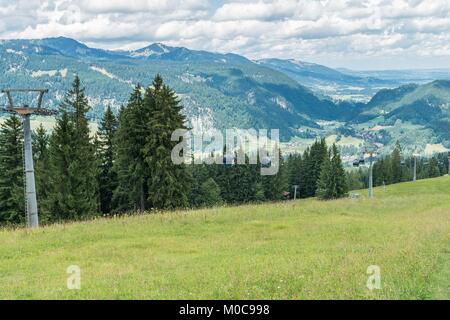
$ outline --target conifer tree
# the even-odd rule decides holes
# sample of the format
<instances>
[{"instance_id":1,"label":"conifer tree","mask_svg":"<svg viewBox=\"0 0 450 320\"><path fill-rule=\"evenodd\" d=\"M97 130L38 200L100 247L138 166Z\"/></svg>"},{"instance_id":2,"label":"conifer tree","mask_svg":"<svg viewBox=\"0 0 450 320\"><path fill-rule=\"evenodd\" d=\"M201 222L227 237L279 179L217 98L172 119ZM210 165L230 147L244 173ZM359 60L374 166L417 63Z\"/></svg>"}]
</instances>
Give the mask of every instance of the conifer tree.
<instances>
[{"instance_id":1,"label":"conifer tree","mask_svg":"<svg viewBox=\"0 0 450 320\"><path fill-rule=\"evenodd\" d=\"M384 184L386 185L391 183L392 179L392 163L391 158L388 154L388 156L384 157L378 161L373 164L373 169L374 185L376 186L380 186Z\"/></svg>"},{"instance_id":2,"label":"conifer tree","mask_svg":"<svg viewBox=\"0 0 450 320\"><path fill-rule=\"evenodd\" d=\"M294 197L294 185L300 186L302 183L304 174L303 169L303 157L299 154L294 154L289 156L287 163L287 167L286 169L288 177L288 181L287 190L291 195L291 199L295 198ZM301 194L300 190L297 190L297 198L301 198ZM302 188L297 188L300 189Z\"/></svg>"},{"instance_id":3,"label":"conifer tree","mask_svg":"<svg viewBox=\"0 0 450 320\"><path fill-rule=\"evenodd\" d=\"M346 178L345 171L343 167L340 155L337 148L334 143L331 149L330 148L329 154L324 160L318 185L317 196L322 199L327 200L331 199L335 199L343 197L347 194L348 188Z\"/></svg>"},{"instance_id":4,"label":"conifer tree","mask_svg":"<svg viewBox=\"0 0 450 320\"><path fill-rule=\"evenodd\" d=\"M219 186L221 191L221 198L227 203L235 203L234 189L233 191L232 180L236 174L234 174L235 168L235 163L231 164L224 163L226 162L222 158L223 164L212 164L214 174L213 176L216 182ZM228 152L224 146L223 153L224 156L228 154Z\"/></svg>"},{"instance_id":5,"label":"conifer tree","mask_svg":"<svg viewBox=\"0 0 450 320\"><path fill-rule=\"evenodd\" d=\"M207 175L206 173L206 169L204 164L200 165L193 165L189 166L190 171L191 169L192 183L189 198L189 204L192 208L201 207L203 203L203 197L202 193L201 186L206 180Z\"/></svg>"},{"instance_id":6,"label":"conifer tree","mask_svg":"<svg viewBox=\"0 0 450 320\"><path fill-rule=\"evenodd\" d=\"M402 148L398 140L394 149L391 156L391 183L398 183L402 181L402 177L403 173L402 174L401 160L402 162L401 155Z\"/></svg>"},{"instance_id":7,"label":"conifer tree","mask_svg":"<svg viewBox=\"0 0 450 320\"><path fill-rule=\"evenodd\" d=\"M150 176L149 169L144 157L144 150L146 142L146 138L149 134L150 110L143 104L142 91L142 87L137 85L130 96L128 103L121 111L119 115L119 123L115 137L115 152L116 158L114 164L114 171L117 175L117 187L113 194L114 211L119 212L135 210L143 211L149 208L147 200L148 196L148 180Z\"/></svg>"},{"instance_id":8,"label":"conifer tree","mask_svg":"<svg viewBox=\"0 0 450 320\"><path fill-rule=\"evenodd\" d=\"M429 163L427 175L428 175L428 178L433 178L441 176L438 159L436 157L432 157Z\"/></svg>"},{"instance_id":9,"label":"conifer tree","mask_svg":"<svg viewBox=\"0 0 450 320\"><path fill-rule=\"evenodd\" d=\"M312 197L311 190L312 189L311 185L313 185L315 180L314 179L312 171L311 172L313 165L313 161L311 157L311 153L310 152L312 148L308 147L303 154L302 158L302 162L300 168L300 175L301 179L299 181L299 191L302 198Z\"/></svg>"},{"instance_id":10,"label":"conifer tree","mask_svg":"<svg viewBox=\"0 0 450 320\"><path fill-rule=\"evenodd\" d=\"M337 198L345 197L347 195L348 191L348 183L347 183L345 170L343 165L340 153L336 145L337 144L333 144L332 149L332 160L331 158L335 180L335 184L336 192L335 194Z\"/></svg>"},{"instance_id":11,"label":"conifer tree","mask_svg":"<svg viewBox=\"0 0 450 320\"><path fill-rule=\"evenodd\" d=\"M51 189L49 193L48 201L54 219L77 219L97 214L97 187L94 144L91 142L87 113L90 109L87 99L78 76L76 76L71 88L66 94L64 101L61 106L61 113L57 120L53 134L50 140L49 155Z\"/></svg>"},{"instance_id":12,"label":"conifer tree","mask_svg":"<svg viewBox=\"0 0 450 320\"><path fill-rule=\"evenodd\" d=\"M245 159L245 163L236 165L232 167L230 171L231 175L230 180L230 191L232 195L231 197L233 203L244 203L256 201L257 199L258 184L259 184L261 180L260 167L259 163L257 164L250 164L248 155L245 154L244 150L241 148L235 152L235 159Z\"/></svg>"},{"instance_id":13,"label":"conifer tree","mask_svg":"<svg viewBox=\"0 0 450 320\"><path fill-rule=\"evenodd\" d=\"M23 143L22 122L18 116L12 115L0 126L0 224L11 223L23 223L25 220L24 195L23 164Z\"/></svg>"},{"instance_id":14,"label":"conifer tree","mask_svg":"<svg viewBox=\"0 0 450 320\"><path fill-rule=\"evenodd\" d=\"M303 193L306 197L310 197L315 196L318 185L318 181L320 177L322 166L328 153L328 149L324 138L316 141L311 147L308 152L305 153L304 160L304 176L303 181L301 184Z\"/></svg>"},{"instance_id":15,"label":"conifer tree","mask_svg":"<svg viewBox=\"0 0 450 320\"><path fill-rule=\"evenodd\" d=\"M278 151L278 157L279 169L277 175L262 176L262 183L264 190L264 195L266 200L273 201L280 200L284 199L284 192L287 191L287 174L286 169L280 148Z\"/></svg>"},{"instance_id":16,"label":"conifer tree","mask_svg":"<svg viewBox=\"0 0 450 320\"><path fill-rule=\"evenodd\" d=\"M71 168L71 154L74 147L71 140L74 133L74 129L73 124L70 120L67 111L63 110L57 118L49 144L49 162L50 166L49 175L49 182L50 188L48 197L45 201L48 208L52 215L52 220L60 220L77 218L78 214L73 208L71 191L72 187L72 179L73 171Z\"/></svg>"},{"instance_id":17,"label":"conifer tree","mask_svg":"<svg viewBox=\"0 0 450 320\"><path fill-rule=\"evenodd\" d=\"M48 176L49 174L49 154L48 150L49 146L50 136L41 123L33 134L33 148L34 162L36 186L38 203L39 218L41 222L47 222L50 218L50 213L46 205L50 188Z\"/></svg>"},{"instance_id":18,"label":"conifer tree","mask_svg":"<svg viewBox=\"0 0 450 320\"><path fill-rule=\"evenodd\" d=\"M185 164L174 164L171 157L172 150L180 141L171 141L172 134L175 130L182 129L187 129L185 123L185 117L182 113L182 107L174 91L165 85L161 76L157 75L153 81L153 85L146 90L143 105L150 111L149 126L149 134L145 138L144 158L149 170L150 175L148 179L148 200L152 207L163 209L170 209L174 208L187 207L189 203L188 198L192 178L189 173Z\"/></svg>"},{"instance_id":19,"label":"conifer tree","mask_svg":"<svg viewBox=\"0 0 450 320\"><path fill-rule=\"evenodd\" d=\"M118 120L112 111L110 106L108 106L101 121L98 132L98 160L100 165L98 178L99 186L99 193L100 209L102 213L107 214L111 212L113 208L112 205L113 192L117 187L117 177L116 173L113 169L115 155L114 154L115 147L114 140L118 125Z\"/></svg>"},{"instance_id":20,"label":"conifer tree","mask_svg":"<svg viewBox=\"0 0 450 320\"><path fill-rule=\"evenodd\" d=\"M201 198L200 206L210 207L213 206L219 205L223 202L222 201L220 188L213 178L209 178L204 182L202 183L200 188Z\"/></svg>"},{"instance_id":21,"label":"conifer tree","mask_svg":"<svg viewBox=\"0 0 450 320\"><path fill-rule=\"evenodd\" d=\"M347 178L347 183L349 190L357 190L366 188L367 172L366 173L367 170L360 167L356 170L354 170L346 172Z\"/></svg>"},{"instance_id":22,"label":"conifer tree","mask_svg":"<svg viewBox=\"0 0 450 320\"><path fill-rule=\"evenodd\" d=\"M218 184L221 191L221 198L227 203L232 203L234 202L232 189L231 187L231 183L232 171L234 169L231 165L227 165L223 164L225 165L214 165L217 166L217 172L215 178L216 183Z\"/></svg>"},{"instance_id":23,"label":"conifer tree","mask_svg":"<svg viewBox=\"0 0 450 320\"><path fill-rule=\"evenodd\" d=\"M317 194L318 198L325 200L332 199L333 197L334 187L333 168L331 159L332 155L331 150L330 150L327 157L325 157L322 167L320 178L318 184Z\"/></svg>"},{"instance_id":24,"label":"conifer tree","mask_svg":"<svg viewBox=\"0 0 450 320\"><path fill-rule=\"evenodd\" d=\"M34 161L38 161L45 158L47 154L50 137L46 130L41 123L33 133L33 149Z\"/></svg>"}]
</instances>

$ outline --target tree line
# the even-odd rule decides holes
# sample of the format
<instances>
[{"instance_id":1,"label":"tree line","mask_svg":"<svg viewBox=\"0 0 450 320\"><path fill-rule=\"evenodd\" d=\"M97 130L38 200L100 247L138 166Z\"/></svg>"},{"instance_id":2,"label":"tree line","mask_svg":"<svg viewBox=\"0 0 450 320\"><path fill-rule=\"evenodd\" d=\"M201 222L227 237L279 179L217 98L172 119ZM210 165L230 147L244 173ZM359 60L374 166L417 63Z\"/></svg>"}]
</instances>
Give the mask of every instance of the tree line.
<instances>
[{"instance_id":1,"label":"tree line","mask_svg":"<svg viewBox=\"0 0 450 320\"><path fill-rule=\"evenodd\" d=\"M324 199L331 199L345 196L348 190L346 178L337 146L328 147L324 140L318 140L303 154L290 155L287 159L278 153L280 168L278 174L271 176L261 176L260 171L261 163L254 165L247 160L245 164L177 165L172 162L171 151L178 142L170 140L172 132L177 129L186 129L186 120L182 112L182 107L174 91L165 84L159 74L147 89L137 85L132 92L127 103L116 114L108 106L96 132L91 130L88 118L89 102L78 75L61 103L55 125L51 133L46 131L41 124L33 133L33 143L36 183L40 219L44 223L72 220L88 219L95 216L183 208L209 207L217 205L282 200L294 197L292 185L298 185L297 199L316 196ZM22 121L17 115L11 115L2 125L0 131L0 224L20 224L25 222L24 207L23 144Z\"/></svg>"},{"instance_id":2,"label":"tree line","mask_svg":"<svg viewBox=\"0 0 450 320\"><path fill-rule=\"evenodd\" d=\"M401 145L397 142L392 152L375 160L373 164L373 182L374 186L381 186L405 182L412 181L414 176L414 165L416 161L416 175L417 179L424 179L433 178L445 175L448 171L448 153L437 154L431 157L418 157L414 159L415 157L411 155L407 156L402 156L402 150ZM347 171L347 179L350 189L354 190L368 188L368 167Z\"/></svg>"}]
</instances>

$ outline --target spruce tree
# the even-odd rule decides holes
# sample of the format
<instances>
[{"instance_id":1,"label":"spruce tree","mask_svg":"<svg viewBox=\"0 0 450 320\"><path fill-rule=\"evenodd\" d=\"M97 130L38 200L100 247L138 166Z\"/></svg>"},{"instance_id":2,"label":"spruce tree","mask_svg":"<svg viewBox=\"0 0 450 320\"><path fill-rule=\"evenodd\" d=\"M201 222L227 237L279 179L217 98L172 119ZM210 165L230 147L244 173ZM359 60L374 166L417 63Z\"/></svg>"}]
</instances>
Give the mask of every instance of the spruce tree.
<instances>
[{"instance_id":1,"label":"spruce tree","mask_svg":"<svg viewBox=\"0 0 450 320\"><path fill-rule=\"evenodd\" d=\"M401 164L402 159L401 158L401 154L402 150L399 141L397 141L394 149L391 156L391 183L398 183L402 181L402 176L403 176Z\"/></svg>"},{"instance_id":2,"label":"spruce tree","mask_svg":"<svg viewBox=\"0 0 450 320\"><path fill-rule=\"evenodd\" d=\"M436 157L432 157L429 163L427 175L428 175L428 178L433 178L441 176L438 159Z\"/></svg>"},{"instance_id":3,"label":"spruce tree","mask_svg":"<svg viewBox=\"0 0 450 320\"><path fill-rule=\"evenodd\" d=\"M244 203L253 202L257 200L258 185L261 181L260 164L249 164L249 157L245 154L243 149L241 148L235 152L235 159L245 159L245 163L241 164L237 164L230 169L230 181L229 181L231 189L230 189L232 201L234 203Z\"/></svg>"},{"instance_id":4,"label":"spruce tree","mask_svg":"<svg viewBox=\"0 0 450 320\"><path fill-rule=\"evenodd\" d=\"M18 116L12 115L0 126L0 224L11 223L23 223L25 219L24 192L23 167L23 142L22 121Z\"/></svg>"},{"instance_id":5,"label":"spruce tree","mask_svg":"<svg viewBox=\"0 0 450 320\"><path fill-rule=\"evenodd\" d=\"M310 165L310 156L309 149L307 149L303 155L299 163L298 170L298 191L297 198L305 198L310 197L312 196L308 190L310 189L309 184L310 184L312 180L310 177L310 171L309 173Z\"/></svg>"},{"instance_id":6,"label":"spruce tree","mask_svg":"<svg viewBox=\"0 0 450 320\"><path fill-rule=\"evenodd\" d=\"M103 214L108 214L113 210L112 203L113 193L117 186L117 177L116 173L113 169L115 156L114 152L115 148L114 139L118 125L118 121L111 109L112 107L108 106L101 121L98 132L98 152L97 150L99 165L100 165L98 177L100 209Z\"/></svg>"},{"instance_id":7,"label":"spruce tree","mask_svg":"<svg viewBox=\"0 0 450 320\"><path fill-rule=\"evenodd\" d=\"M287 163L287 168L286 168L288 179L287 191L291 194L291 199L295 198L294 197L294 185L300 186L302 183L304 174L303 169L303 157L299 154L294 154L289 156ZM297 190L297 198L301 198L301 194L300 190Z\"/></svg>"},{"instance_id":8,"label":"spruce tree","mask_svg":"<svg viewBox=\"0 0 450 320\"><path fill-rule=\"evenodd\" d=\"M72 158L74 172L77 172L77 179L73 189L75 205L81 216L88 216L98 214L97 196L98 192L97 177L97 168L93 165L95 162L95 148L91 138L87 115L91 108L90 107L84 90L81 86L80 78L76 76L71 89L66 96L65 102L65 106L74 109L70 114L74 125L74 135L73 140L75 148Z\"/></svg>"},{"instance_id":9,"label":"spruce tree","mask_svg":"<svg viewBox=\"0 0 450 320\"><path fill-rule=\"evenodd\" d=\"M202 207L204 204L204 196L202 186L209 178L209 173L206 164L199 165L193 165L189 166L189 170L191 171L192 183L189 198L189 203L191 207Z\"/></svg>"},{"instance_id":10,"label":"spruce tree","mask_svg":"<svg viewBox=\"0 0 450 320\"><path fill-rule=\"evenodd\" d=\"M189 173L185 164L174 164L171 157L172 150L180 141L171 141L171 137L173 132L178 129L187 129L185 123L185 117L182 113L182 107L174 91L164 84L163 79L158 74L153 81L153 85L146 90L143 104L150 112L150 118L148 124L150 131L146 138L144 152L145 161L149 168L150 177L148 179L148 200L152 207L162 209L170 209L174 208L187 207L189 203L188 198L192 178Z\"/></svg>"},{"instance_id":11,"label":"spruce tree","mask_svg":"<svg viewBox=\"0 0 450 320\"><path fill-rule=\"evenodd\" d=\"M213 164L212 167L214 172L213 176L216 182L219 186L221 191L221 198L227 203L235 203L235 190L233 190L234 187L232 183L235 176L236 164L228 164L224 163L222 164ZM228 151L224 147L223 151L223 155L226 155Z\"/></svg>"},{"instance_id":12,"label":"spruce tree","mask_svg":"<svg viewBox=\"0 0 450 320\"><path fill-rule=\"evenodd\" d=\"M78 219L97 214L97 186L94 145L91 140L87 115L90 108L80 80L77 75L71 88L66 94L64 101L61 106L61 112L57 120L53 134L50 140L49 155L50 170L49 177L51 188L49 193L48 202L54 219L58 220L65 219Z\"/></svg>"},{"instance_id":13,"label":"spruce tree","mask_svg":"<svg viewBox=\"0 0 450 320\"><path fill-rule=\"evenodd\" d=\"M332 149L332 162L333 170L335 178L335 186L336 190L335 194L336 198L340 198L346 196L348 192L348 183L347 183L345 170L343 165L340 153L337 148L336 144L333 144Z\"/></svg>"},{"instance_id":14,"label":"spruce tree","mask_svg":"<svg viewBox=\"0 0 450 320\"><path fill-rule=\"evenodd\" d=\"M47 222L50 218L50 213L46 204L50 188L48 174L49 176L49 154L48 150L49 146L50 136L41 123L33 134L33 150L34 160L35 176L39 214L39 218L42 223Z\"/></svg>"},{"instance_id":15,"label":"spruce tree","mask_svg":"<svg viewBox=\"0 0 450 320\"><path fill-rule=\"evenodd\" d=\"M121 212L135 210L143 211L149 208L147 200L148 196L148 180L150 176L150 171L144 156L144 151L146 139L149 134L150 110L143 104L142 91L142 87L137 85L130 96L128 103L121 111L119 115L119 123L114 141L115 147L115 154L114 171L117 175L117 186L113 194L113 200L114 212Z\"/></svg>"},{"instance_id":16,"label":"spruce tree","mask_svg":"<svg viewBox=\"0 0 450 320\"><path fill-rule=\"evenodd\" d=\"M362 168L358 168L357 170L353 170L346 172L347 178L347 183L349 190L357 190L366 188L366 179L367 175L366 170Z\"/></svg>"},{"instance_id":17,"label":"spruce tree","mask_svg":"<svg viewBox=\"0 0 450 320\"><path fill-rule=\"evenodd\" d=\"M392 163L390 155L382 158L378 161L373 164L373 171L374 185L376 186L380 186L390 184L393 178L392 177Z\"/></svg>"},{"instance_id":18,"label":"spruce tree","mask_svg":"<svg viewBox=\"0 0 450 320\"><path fill-rule=\"evenodd\" d=\"M277 175L262 176L262 184L263 186L265 199L271 201L281 200L284 199L284 192L287 191L288 183L288 179L286 169L282 155L280 150L278 148L278 157L279 169Z\"/></svg>"},{"instance_id":19,"label":"spruce tree","mask_svg":"<svg viewBox=\"0 0 450 320\"><path fill-rule=\"evenodd\" d=\"M204 182L202 183L200 188L201 198L200 206L210 207L222 204L222 201L220 188L213 178L209 178Z\"/></svg>"},{"instance_id":20,"label":"spruce tree","mask_svg":"<svg viewBox=\"0 0 450 320\"><path fill-rule=\"evenodd\" d=\"M50 137L46 130L41 123L38 127L33 133L33 150L34 160L37 161L43 159L47 156Z\"/></svg>"},{"instance_id":21,"label":"spruce tree","mask_svg":"<svg viewBox=\"0 0 450 320\"><path fill-rule=\"evenodd\" d=\"M304 159L304 167L302 171L304 171L304 176L303 181L301 184L302 193L307 197L315 196L318 186L318 182L320 178L322 167L328 152L328 149L324 138L320 140L317 140L305 154Z\"/></svg>"},{"instance_id":22,"label":"spruce tree","mask_svg":"<svg viewBox=\"0 0 450 320\"><path fill-rule=\"evenodd\" d=\"M73 210L71 189L72 189L71 153L74 147L71 139L74 133L73 123L69 119L68 112L63 110L57 118L49 144L49 162L50 166L49 171L49 182L50 188L48 197L45 201L47 207L51 213L52 220L57 220L72 219L78 216L78 212Z\"/></svg>"},{"instance_id":23,"label":"spruce tree","mask_svg":"<svg viewBox=\"0 0 450 320\"><path fill-rule=\"evenodd\" d=\"M333 168L331 159L332 155L330 150L328 154L325 158L323 163L320 178L318 184L318 188L316 194L318 198L325 200L332 199L334 190Z\"/></svg>"},{"instance_id":24,"label":"spruce tree","mask_svg":"<svg viewBox=\"0 0 450 320\"><path fill-rule=\"evenodd\" d=\"M328 156L326 156L324 161L322 167L320 178L318 183L317 196L322 199L327 200L331 199L335 199L343 197L347 194L348 190L347 182L344 168L343 167L340 155L337 148L334 143L329 152Z\"/></svg>"}]
</instances>

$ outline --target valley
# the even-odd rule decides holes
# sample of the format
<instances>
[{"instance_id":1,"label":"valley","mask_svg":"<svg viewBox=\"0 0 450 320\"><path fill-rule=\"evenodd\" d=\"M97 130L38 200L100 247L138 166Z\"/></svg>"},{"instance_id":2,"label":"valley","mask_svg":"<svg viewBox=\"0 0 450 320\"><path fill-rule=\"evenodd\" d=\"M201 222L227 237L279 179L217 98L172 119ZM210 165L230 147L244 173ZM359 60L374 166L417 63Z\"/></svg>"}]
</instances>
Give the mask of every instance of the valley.
<instances>
[{"instance_id":1,"label":"valley","mask_svg":"<svg viewBox=\"0 0 450 320\"><path fill-rule=\"evenodd\" d=\"M419 152L425 154L435 150L446 151L450 146L450 70L356 71L330 68L296 60L266 59L253 61L239 55L215 53L168 46L158 43L135 51L113 51L91 48L72 39L59 37L37 40L4 40L0 42L0 87L49 87L50 93L46 100L47 107L56 108L62 100L64 91L69 87L76 73L81 77L92 108L90 114L94 127L108 104L116 111L127 101L133 86L139 84L146 87L157 72L174 88L185 107L184 111L193 130L199 132L216 128L223 130L227 128L279 128L285 152L297 152L303 150L318 137L326 137L340 146L343 154L349 159L358 154L368 140L378 145L380 152L389 152L398 139L405 147L405 153ZM53 121L49 120L44 123L45 128L51 129ZM6 105L6 97L0 95L0 105Z\"/></svg>"}]
</instances>

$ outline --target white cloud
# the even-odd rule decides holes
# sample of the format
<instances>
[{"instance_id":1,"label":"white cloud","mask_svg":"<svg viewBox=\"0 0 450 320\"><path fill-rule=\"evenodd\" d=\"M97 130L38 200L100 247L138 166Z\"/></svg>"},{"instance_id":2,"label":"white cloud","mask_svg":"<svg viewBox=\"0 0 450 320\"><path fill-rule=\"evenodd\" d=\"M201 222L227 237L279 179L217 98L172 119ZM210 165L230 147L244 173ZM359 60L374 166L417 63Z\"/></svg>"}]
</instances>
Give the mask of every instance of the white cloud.
<instances>
[{"instance_id":1,"label":"white cloud","mask_svg":"<svg viewBox=\"0 0 450 320\"><path fill-rule=\"evenodd\" d=\"M273 20L293 17L298 9L299 3L298 1L286 0L276 0L272 2L266 2L260 1L256 2L234 3L227 3L218 9L217 9L212 18L214 20L224 21L233 20Z\"/></svg>"},{"instance_id":2,"label":"white cloud","mask_svg":"<svg viewBox=\"0 0 450 320\"><path fill-rule=\"evenodd\" d=\"M21 0L12 3L8 0L0 0L0 38L38 38L61 35L75 38L94 46L109 48L136 48L152 42L165 42L170 45L180 45L198 49L217 51L231 51L247 55L251 58L271 57L294 58L327 64L351 67L354 61L360 61L360 67L371 66L371 61L385 61L387 65L402 55L412 67L416 67L415 58L425 64L433 59L444 61L443 57L449 57L450 11L450 1L446 0L239 0L232 1L182 0Z\"/></svg>"}]
</instances>

